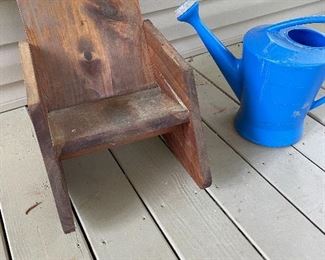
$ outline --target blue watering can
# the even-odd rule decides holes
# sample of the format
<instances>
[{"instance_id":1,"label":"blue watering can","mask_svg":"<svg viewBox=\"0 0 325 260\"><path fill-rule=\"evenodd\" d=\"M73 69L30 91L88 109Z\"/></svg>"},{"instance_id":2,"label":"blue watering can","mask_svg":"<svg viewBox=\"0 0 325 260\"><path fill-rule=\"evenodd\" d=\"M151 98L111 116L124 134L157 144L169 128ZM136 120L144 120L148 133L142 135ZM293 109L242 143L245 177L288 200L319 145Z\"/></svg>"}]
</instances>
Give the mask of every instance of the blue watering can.
<instances>
[{"instance_id":1,"label":"blue watering can","mask_svg":"<svg viewBox=\"0 0 325 260\"><path fill-rule=\"evenodd\" d=\"M325 16L315 16L300 18L272 25L266 25L253 28L245 35L243 43L243 56L241 60L234 57L231 53L202 22L199 16L199 2L191 0L184 3L177 11L178 20L192 25L195 29L241 103L241 106L235 120L235 128L241 136L257 144L272 147L280 147L292 145L300 140L303 134L304 120L309 111L325 103L325 97L315 101L316 96L325 78L325 34L303 26L303 24L314 23L325 23Z\"/></svg>"}]
</instances>

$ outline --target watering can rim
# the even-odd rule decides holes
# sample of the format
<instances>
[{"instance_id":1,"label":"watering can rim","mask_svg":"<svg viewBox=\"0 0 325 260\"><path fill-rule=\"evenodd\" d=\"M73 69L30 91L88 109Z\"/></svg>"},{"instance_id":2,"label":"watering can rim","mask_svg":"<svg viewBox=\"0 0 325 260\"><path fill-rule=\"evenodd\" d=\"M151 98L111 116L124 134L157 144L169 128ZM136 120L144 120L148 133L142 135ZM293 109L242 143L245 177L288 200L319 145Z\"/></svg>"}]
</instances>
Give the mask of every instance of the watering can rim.
<instances>
[{"instance_id":1,"label":"watering can rim","mask_svg":"<svg viewBox=\"0 0 325 260\"><path fill-rule=\"evenodd\" d=\"M285 66L292 66L292 62L295 62L295 66L300 67L305 67L320 66L324 65L325 53L325 46L310 46L299 42L289 36L289 32L298 29L303 30L307 30L311 32L316 33L325 39L325 34L318 30L302 25L297 25L289 27L284 27L278 31L268 31L269 25L260 25L249 30L245 35L243 41L243 48L264 60L267 61ZM286 50L287 57L283 59L281 49ZM265 44L260 44L262 40ZM293 60L290 60L290 56Z\"/></svg>"},{"instance_id":2,"label":"watering can rim","mask_svg":"<svg viewBox=\"0 0 325 260\"><path fill-rule=\"evenodd\" d=\"M267 27L267 29L269 32L282 30L283 29L292 27L300 25L304 25L314 23L325 23L325 15L314 15L312 16L305 16L292 19L273 24Z\"/></svg>"},{"instance_id":3,"label":"watering can rim","mask_svg":"<svg viewBox=\"0 0 325 260\"><path fill-rule=\"evenodd\" d=\"M316 29L304 26L305 25L297 25L287 28L281 30L280 33L282 32L285 37L288 41L301 49L308 51L313 50L313 51L318 50L324 51L325 49L325 45L323 46L311 46L300 43L296 41L289 36L289 32L299 29L300 30L304 30L313 32L323 36L325 40L325 33L322 32Z\"/></svg>"},{"instance_id":4,"label":"watering can rim","mask_svg":"<svg viewBox=\"0 0 325 260\"><path fill-rule=\"evenodd\" d=\"M309 51L311 50L315 51L317 50L324 51L325 47L325 45L323 46L311 46L300 43L293 39L292 38L289 34L291 31L299 29L308 31L324 37L325 40L325 33L316 29L304 26L313 23L325 23L325 15L315 15L313 16L308 16L300 17L292 19L275 24L266 27L266 29L269 34L276 33L284 38L296 47L299 48L300 51L305 50Z\"/></svg>"}]
</instances>

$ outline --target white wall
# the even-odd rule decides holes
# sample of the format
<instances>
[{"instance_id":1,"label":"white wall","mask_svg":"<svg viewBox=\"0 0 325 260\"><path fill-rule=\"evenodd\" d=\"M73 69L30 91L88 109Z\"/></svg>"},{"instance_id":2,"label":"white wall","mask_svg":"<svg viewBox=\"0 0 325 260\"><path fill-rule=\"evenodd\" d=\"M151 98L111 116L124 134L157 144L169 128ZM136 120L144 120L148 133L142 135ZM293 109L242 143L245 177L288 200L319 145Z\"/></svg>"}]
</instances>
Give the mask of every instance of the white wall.
<instances>
[{"instance_id":1,"label":"white wall","mask_svg":"<svg viewBox=\"0 0 325 260\"><path fill-rule=\"evenodd\" d=\"M245 31L258 24L271 23L288 18L325 12L325 0L213 0L201 0L201 13L203 18L210 28L214 30L223 41L227 44L235 43L240 41ZM25 38L17 7L14 0L0 0L0 112L12 109L26 104L26 95L23 83L19 57L17 45L18 41ZM174 9L184 1L182 0L140 0L142 11L144 14L145 18L150 18L172 43L177 48L180 53L186 57L204 52L204 48L192 29L187 25L179 23L175 20Z\"/></svg>"}]
</instances>

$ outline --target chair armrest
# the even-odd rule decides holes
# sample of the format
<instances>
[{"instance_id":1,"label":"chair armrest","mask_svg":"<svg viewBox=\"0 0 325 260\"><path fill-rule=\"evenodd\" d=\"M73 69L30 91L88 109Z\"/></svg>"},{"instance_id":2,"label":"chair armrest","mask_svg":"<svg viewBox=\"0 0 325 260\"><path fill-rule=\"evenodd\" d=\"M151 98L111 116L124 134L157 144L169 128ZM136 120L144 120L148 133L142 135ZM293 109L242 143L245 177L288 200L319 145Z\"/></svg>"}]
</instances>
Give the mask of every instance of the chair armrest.
<instances>
[{"instance_id":1,"label":"chair armrest","mask_svg":"<svg viewBox=\"0 0 325 260\"><path fill-rule=\"evenodd\" d=\"M190 112L189 122L176 129L176 130L163 136L166 143L201 188L207 188L211 183L211 176L208 164L205 141L204 140L197 93L194 77L193 70L153 25L150 21L144 21L144 27L149 53L155 79L161 88L174 98L183 103Z\"/></svg>"},{"instance_id":2,"label":"chair armrest","mask_svg":"<svg viewBox=\"0 0 325 260\"><path fill-rule=\"evenodd\" d=\"M197 94L196 90L194 77L192 68L188 65L184 59L175 49L165 38L155 26L148 20L144 20L144 29L152 65L156 79L163 76L163 81L167 81L168 84L188 109L191 109L192 107L191 101L197 100Z\"/></svg>"}]
</instances>

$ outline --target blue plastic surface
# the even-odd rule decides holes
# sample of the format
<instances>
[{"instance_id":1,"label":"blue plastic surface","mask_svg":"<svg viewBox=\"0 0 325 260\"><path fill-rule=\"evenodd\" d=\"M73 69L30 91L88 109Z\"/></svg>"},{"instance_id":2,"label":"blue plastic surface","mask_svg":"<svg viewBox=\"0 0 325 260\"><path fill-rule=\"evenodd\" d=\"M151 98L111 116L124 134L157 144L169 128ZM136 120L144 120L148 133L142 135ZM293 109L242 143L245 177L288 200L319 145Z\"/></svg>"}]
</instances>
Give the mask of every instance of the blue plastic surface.
<instances>
[{"instance_id":1,"label":"blue plastic surface","mask_svg":"<svg viewBox=\"0 0 325 260\"><path fill-rule=\"evenodd\" d=\"M303 26L303 24L314 23L325 23L325 16L315 16L299 18L273 25L265 25L251 29L244 37L242 60L235 58L232 54L220 41L202 22L199 16L199 5L197 1L188 10L178 17L179 21L186 22L192 25L197 32L241 103L235 122L235 127L241 136L257 144L270 147L280 147L292 145L300 140L303 134L304 120L309 111L325 103L325 97L314 101L317 94L325 78L325 35L318 31Z\"/></svg>"}]
</instances>

